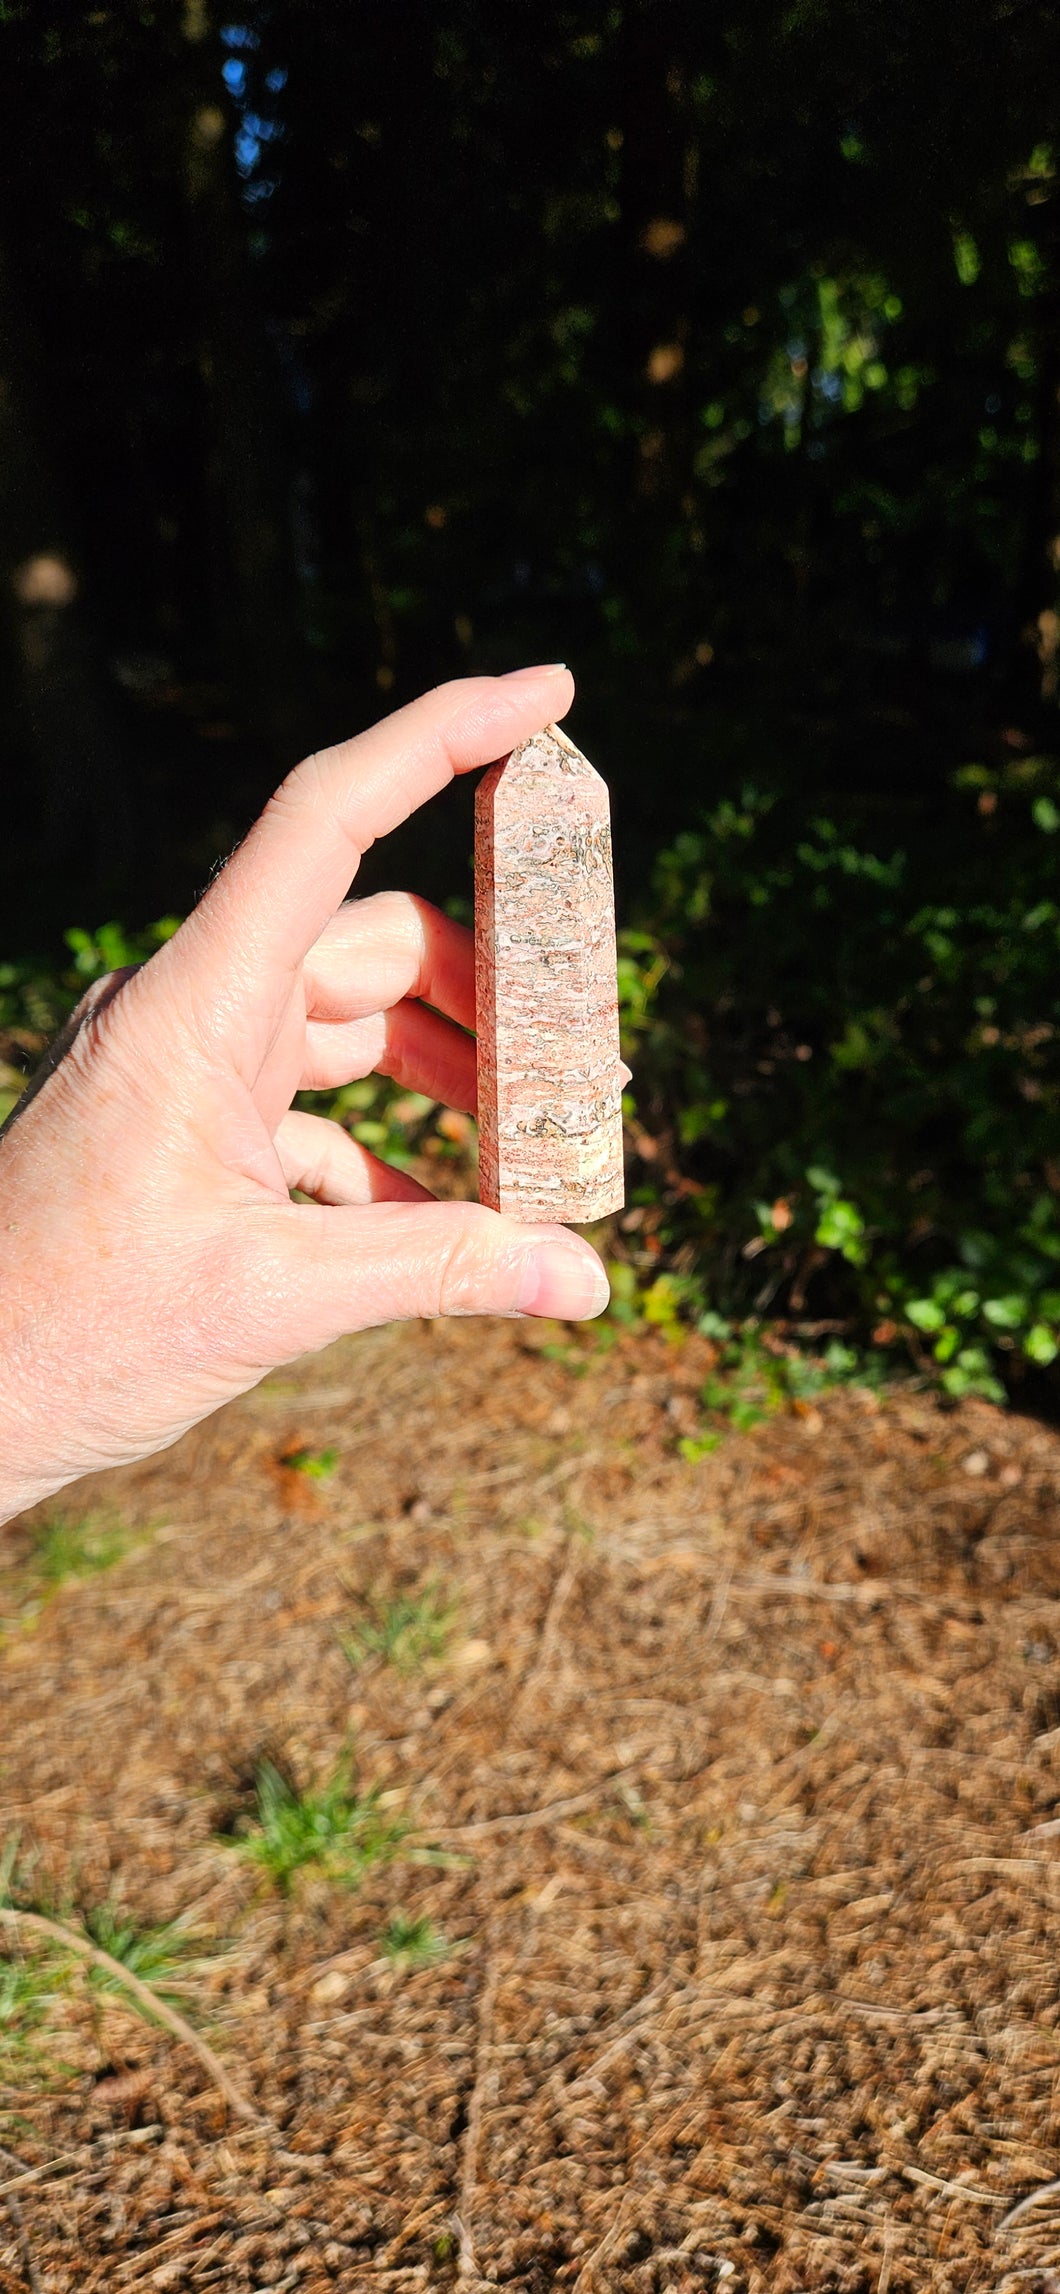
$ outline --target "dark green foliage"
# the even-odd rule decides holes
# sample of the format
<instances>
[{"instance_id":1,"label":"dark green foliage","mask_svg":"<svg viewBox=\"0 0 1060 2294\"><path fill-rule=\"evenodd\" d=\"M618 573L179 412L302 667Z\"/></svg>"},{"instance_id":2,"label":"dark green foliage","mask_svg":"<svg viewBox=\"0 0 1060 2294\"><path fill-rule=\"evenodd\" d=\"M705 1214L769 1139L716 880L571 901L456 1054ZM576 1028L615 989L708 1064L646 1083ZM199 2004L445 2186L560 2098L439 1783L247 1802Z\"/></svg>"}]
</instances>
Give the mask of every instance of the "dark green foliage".
<instances>
[{"instance_id":1,"label":"dark green foliage","mask_svg":"<svg viewBox=\"0 0 1060 2294\"><path fill-rule=\"evenodd\" d=\"M68 957L41 957L0 961L0 1123L14 1104L22 1078L93 981L112 971L143 962L176 931L180 919L169 915L134 933L115 921L106 922L93 931L71 926L63 935Z\"/></svg>"},{"instance_id":2,"label":"dark green foliage","mask_svg":"<svg viewBox=\"0 0 1060 2294\"><path fill-rule=\"evenodd\" d=\"M399 43L385 13L249 3L232 17L203 2L187 9L0 10L0 255L34 350L32 407L54 476L39 502L27 480L0 505L0 553L66 545L75 556L134 769L124 773L138 849L89 861L46 794L5 618L0 744L12 771L3 852L9 949L22 950L91 900L91 915L185 906L290 755L307 649L321 737L332 737L440 676L527 658L570 657L582 678L579 731L616 781L618 848L631 881L747 750L848 788L943 779L976 719L998 727L1040 714L1041 674L1025 632L1054 604L1060 416L1056 393L1058 19L1046 2L895 0L883 44L873 0L661 8L639 0L501 10L468 0L411 8ZM465 889L466 812L456 802L402 840L414 874L442 898ZM257 606L261 673L285 663L292 692L248 690L245 621ZM79 775L77 816L94 829L118 782ZM211 114L219 164L196 168L202 116ZM0 374L19 364L0 300Z\"/></svg>"},{"instance_id":3,"label":"dark green foliage","mask_svg":"<svg viewBox=\"0 0 1060 2294\"><path fill-rule=\"evenodd\" d=\"M767 1314L809 1323L838 1317L859 1341L898 1346L935 1372L947 1392L1000 1394L998 1371L1053 1361L1060 1332L1060 907L1054 897L1057 768L1049 758L1024 757L996 774L970 765L932 807L831 806L749 785L676 840L658 861L649 930L627 936L623 990L636 1070L632 1102L645 1153L633 1173L631 1243L646 1274L659 1242L689 1286L686 1312L703 1297L732 1318Z\"/></svg>"}]
</instances>

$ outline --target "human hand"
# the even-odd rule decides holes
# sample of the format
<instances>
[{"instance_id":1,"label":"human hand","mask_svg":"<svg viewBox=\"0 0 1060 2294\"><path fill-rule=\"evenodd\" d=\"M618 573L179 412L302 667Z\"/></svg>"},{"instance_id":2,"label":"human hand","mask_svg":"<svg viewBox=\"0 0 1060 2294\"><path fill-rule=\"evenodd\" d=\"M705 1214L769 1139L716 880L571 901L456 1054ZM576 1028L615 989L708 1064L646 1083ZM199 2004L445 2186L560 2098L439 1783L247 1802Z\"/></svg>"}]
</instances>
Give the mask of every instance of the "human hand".
<instances>
[{"instance_id":1,"label":"human hand","mask_svg":"<svg viewBox=\"0 0 1060 2294\"><path fill-rule=\"evenodd\" d=\"M312 757L293 772L178 933L140 969L95 984L0 1139L0 1521L87 1472L153 1453L281 1363L363 1326L407 1317L478 1313L590 1318L607 1303L607 1278L590 1246L560 1227L523 1225L474 1204L436 1202L413 1180L381 1163L330 1121L290 1110L297 1090L337 1087L374 1069L459 1107L474 1108L474 985L471 935L425 903L395 892L341 904L364 851L458 774L495 760L569 707L574 687L565 669L541 669L444 685L356 738ZM292 1203L293 1187L315 1199Z\"/></svg>"}]
</instances>

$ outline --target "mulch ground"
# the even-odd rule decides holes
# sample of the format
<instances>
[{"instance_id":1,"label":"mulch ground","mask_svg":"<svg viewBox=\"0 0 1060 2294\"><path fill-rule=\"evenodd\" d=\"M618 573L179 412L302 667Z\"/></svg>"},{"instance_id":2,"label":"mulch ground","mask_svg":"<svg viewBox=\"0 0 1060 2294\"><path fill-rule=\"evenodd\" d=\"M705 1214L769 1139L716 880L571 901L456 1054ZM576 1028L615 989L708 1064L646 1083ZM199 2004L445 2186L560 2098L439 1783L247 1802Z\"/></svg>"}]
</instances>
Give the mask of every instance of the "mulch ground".
<instances>
[{"instance_id":1,"label":"mulch ground","mask_svg":"<svg viewBox=\"0 0 1060 2294\"><path fill-rule=\"evenodd\" d=\"M696 1466L675 1454L707 1362L704 1344L641 1336L567 1362L541 1353L556 1331L470 1322L369 1333L274 1379L162 1458L70 1492L66 1512L106 1506L142 1537L116 1568L65 1587L4 1639L0 1838L17 1830L41 1901L85 1907L116 1896L144 1923L190 1913L216 1958L184 2005L261 2117L238 2119L188 2048L85 1985L71 1989L54 2044L71 2071L0 2092L0 2286L6 2294L131 2294L131 2289L527 2288L902 2294L927 2288L1029 2294L1060 2290L1060 2017L1060 1436L977 1403L947 1413L926 1397L843 1392L726 1441ZM307 1871L283 1898L225 1840L266 1750L311 1784L352 1744L359 1774L451 1861L378 1866L353 1893ZM348 1661L340 1639L375 1602L435 1580L458 1606L449 1650L416 1673ZM396 1911L429 1915L459 1949L404 1975L379 1952L379 1933ZM281 1462L298 1445L340 1453L332 1478L313 1483ZM25 1586L33 1522L7 1533L8 1584Z\"/></svg>"}]
</instances>

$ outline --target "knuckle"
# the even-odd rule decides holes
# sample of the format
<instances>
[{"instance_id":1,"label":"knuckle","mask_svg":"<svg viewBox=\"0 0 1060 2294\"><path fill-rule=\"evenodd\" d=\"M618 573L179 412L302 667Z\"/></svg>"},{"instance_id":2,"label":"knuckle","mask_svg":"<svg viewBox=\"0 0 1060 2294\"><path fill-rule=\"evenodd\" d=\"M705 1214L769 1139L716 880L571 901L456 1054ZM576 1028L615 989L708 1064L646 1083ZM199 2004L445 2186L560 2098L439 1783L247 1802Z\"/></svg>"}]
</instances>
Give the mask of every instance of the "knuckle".
<instances>
[{"instance_id":1,"label":"knuckle","mask_svg":"<svg viewBox=\"0 0 1060 2294\"><path fill-rule=\"evenodd\" d=\"M494 1268L493 1254L489 1246L493 1214L480 1205L446 1206L457 1214L452 1220L452 1233L445 1234L435 1262L432 1287L437 1300L436 1311L443 1316L482 1311Z\"/></svg>"}]
</instances>

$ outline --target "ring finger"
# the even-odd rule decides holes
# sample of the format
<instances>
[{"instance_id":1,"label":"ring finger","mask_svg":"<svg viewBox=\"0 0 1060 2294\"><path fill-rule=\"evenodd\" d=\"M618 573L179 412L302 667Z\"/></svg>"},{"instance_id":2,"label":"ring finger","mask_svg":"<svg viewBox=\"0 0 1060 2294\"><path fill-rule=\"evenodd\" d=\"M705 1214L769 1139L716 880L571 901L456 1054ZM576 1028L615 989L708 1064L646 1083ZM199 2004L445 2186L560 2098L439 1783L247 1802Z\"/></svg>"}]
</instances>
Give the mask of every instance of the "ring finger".
<instances>
[{"instance_id":1,"label":"ring finger","mask_svg":"<svg viewBox=\"0 0 1060 2294\"><path fill-rule=\"evenodd\" d=\"M331 1090L374 1072L388 1076L404 1089L413 1090L453 1108L474 1113L477 1105L476 1082L476 1048L474 1038L424 1004L406 998L389 1009L345 1021L310 1021L305 1030L305 1063L299 1085L302 1090Z\"/></svg>"}]
</instances>

